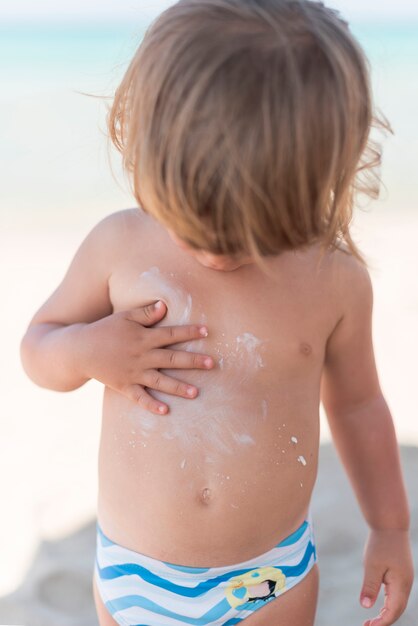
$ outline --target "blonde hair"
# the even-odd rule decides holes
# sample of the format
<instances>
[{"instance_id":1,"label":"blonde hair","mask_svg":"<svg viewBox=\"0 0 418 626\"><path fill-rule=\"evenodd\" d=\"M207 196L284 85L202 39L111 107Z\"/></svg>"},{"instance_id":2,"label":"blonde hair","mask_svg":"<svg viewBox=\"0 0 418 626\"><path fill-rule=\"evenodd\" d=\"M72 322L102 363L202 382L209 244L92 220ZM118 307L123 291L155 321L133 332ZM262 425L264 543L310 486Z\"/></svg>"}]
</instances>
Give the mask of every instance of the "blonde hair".
<instances>
[{"instance_id":1,"label":"blonde hair","mask_svg":"<svg viewBox=\"0 0 418 626\"><path fill-rule=\"evenodd\" d=\"M379 192L379 178L375 168L381 162L381 150L369 139L372 125L389 129L388 123L374 115L367 58L338 12L310 0L181 0L163 12L149 27L117 91L108 117L111 140L121 152L139 205L191 246L217 254L250 254L261 262L263 257L319 242L323 250L345 244L348 252L367 264L348 232L357 191L376 198Z\"/></svg>"}]
</instances>

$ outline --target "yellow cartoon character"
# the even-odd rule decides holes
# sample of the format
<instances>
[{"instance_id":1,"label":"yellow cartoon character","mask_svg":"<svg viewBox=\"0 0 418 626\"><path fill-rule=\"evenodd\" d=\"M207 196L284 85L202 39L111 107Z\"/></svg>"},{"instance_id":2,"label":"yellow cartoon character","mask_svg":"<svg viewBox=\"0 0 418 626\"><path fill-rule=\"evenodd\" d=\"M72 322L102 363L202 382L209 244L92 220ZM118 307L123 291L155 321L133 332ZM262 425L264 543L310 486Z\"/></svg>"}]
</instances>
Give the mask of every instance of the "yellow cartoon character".
<instances>
[{"instance_id":1,"label":"yellow cartoon character","mask_svg":"<svg viewBox=\"0 0 418 626\"><path fill-rule=\"evenodd\" d=\"M248 602L255 602L261 600L266 601L276 596L280 591L284 589L286 579L284 574L279 568L271 567L262 567L247 572L230 580L225 592L228 601L232 608L236 608Z\"/></svg>"}]
</instances>

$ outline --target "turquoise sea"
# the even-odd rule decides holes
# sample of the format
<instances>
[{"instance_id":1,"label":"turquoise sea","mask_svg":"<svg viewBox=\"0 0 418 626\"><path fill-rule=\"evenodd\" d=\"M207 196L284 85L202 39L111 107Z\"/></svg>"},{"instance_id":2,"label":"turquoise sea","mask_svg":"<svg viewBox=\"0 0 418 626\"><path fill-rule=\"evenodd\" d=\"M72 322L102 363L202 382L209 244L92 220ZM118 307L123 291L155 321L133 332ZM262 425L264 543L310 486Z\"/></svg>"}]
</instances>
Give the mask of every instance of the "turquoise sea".
<instances>
[{"instance_id":1,"label":"turquoise sea","mask_svg":"<svg viewBox=\"0 0 418 626\"><path fill-rule=\"evenodd\" d=\"M1 212L2 220L29 228L47 223L57 227L64 220L77 222L88 210L94 222L98 216L134 203L119 172L117 155L113 160L115 179L110 171L105 133L106 97L111 96L148 24L124 24L102 25L60 24L4 24L0 26L0 124ZM376 103L389 119L396 134L385 141L383 207L393 211L415 208L418 191L416 169L418 150L418 23L357 23L351 26L368 54L371 64Z\"/></svg>"}]
</instances>

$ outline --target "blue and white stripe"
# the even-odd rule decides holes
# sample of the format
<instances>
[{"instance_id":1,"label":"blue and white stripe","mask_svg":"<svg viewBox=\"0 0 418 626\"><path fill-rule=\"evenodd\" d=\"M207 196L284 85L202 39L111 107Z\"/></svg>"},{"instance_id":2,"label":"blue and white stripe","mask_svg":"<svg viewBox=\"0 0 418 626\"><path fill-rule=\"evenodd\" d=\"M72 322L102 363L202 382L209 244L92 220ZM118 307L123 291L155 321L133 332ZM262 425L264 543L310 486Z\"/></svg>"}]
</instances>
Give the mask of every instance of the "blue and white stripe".
<instances>
[{"instance_id":1,"label":"blue and white stripe","mask_svg":"<svg viewBox=\"0 0 418 626\"><path fill-rule=\"evenodd\" d=\"M316 554L312 524L309 518L297 530L266 553L235 565L209 568L181 566L161 561L120 546L109 539L97 523L97 547L95 569L96 584L103 601L115 621L121 626L178 626L185 623L194 626L231 626L240 622L274 598L243 602L239 607L233 609L224 592L232 579L257 568L272 567L280 569L286 578L285 586L279 593L290 589L306 576L316 561Z\"/></svg>"}]
</instances>

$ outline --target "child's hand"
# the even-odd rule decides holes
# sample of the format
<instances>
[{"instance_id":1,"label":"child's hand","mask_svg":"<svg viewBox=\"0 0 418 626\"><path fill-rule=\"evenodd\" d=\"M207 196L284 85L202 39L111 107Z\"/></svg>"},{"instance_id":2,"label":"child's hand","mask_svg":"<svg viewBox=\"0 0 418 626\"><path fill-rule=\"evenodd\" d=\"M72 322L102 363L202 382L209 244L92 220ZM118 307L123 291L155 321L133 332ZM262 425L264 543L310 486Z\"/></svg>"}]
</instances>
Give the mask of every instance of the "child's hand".
<instances>
[{"instance_id":1,"label":"child's hand","mask_svg":"<svg viewBox=\"0 0 418 626\"><path fill-rule=\"evenodd\" d=\"M389 626L395 623L405 610L413 581L413 567L408 532L404 530L371 530L366 546L364 556L364 564L365 572L363 585L360 597L361 604L366 608L371 608L376 601L382 582L385 587L385 598L384 605L378 617L364 622L364 626Z\"/></svg>"},{"instance_id":2,"label":"child's hand","mask_svg":"<svg viewBox=\"0 0 418 626\"><path fill-rule=\"evenodd\" d=\"M198 325L148 328L162 319L167 311L164 303L157 303L128 311L116 313L84 326L81 333L81 351L80 366L87 378L93 378L124 395L137 404L154 413L160 414L167 413L168 406L152 397L144 387L187 398L195 398L198 392L196 388L161 373L159 368L210 369L214 364L211 357L185 351L163 349L166 346L204 337L208 334L206 328Z\"/></svg>"}]
</instances>

